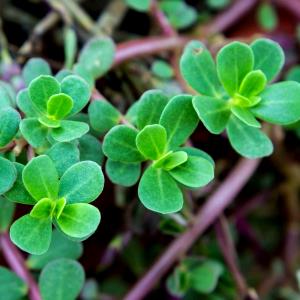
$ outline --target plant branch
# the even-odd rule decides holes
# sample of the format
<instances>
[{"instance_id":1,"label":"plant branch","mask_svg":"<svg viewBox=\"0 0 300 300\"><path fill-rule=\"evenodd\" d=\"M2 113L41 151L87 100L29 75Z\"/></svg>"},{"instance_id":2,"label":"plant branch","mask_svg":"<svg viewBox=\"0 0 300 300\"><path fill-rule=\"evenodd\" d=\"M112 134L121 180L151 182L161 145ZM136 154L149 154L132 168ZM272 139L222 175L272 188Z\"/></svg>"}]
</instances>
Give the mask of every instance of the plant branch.
<instances>
[{"instance_id":1,"label":"plant branch","mask_svg":"<svg viewBox=\"0 0 300 300\"><path fill-rule=\"evenodd\" d=\"M142 278L136 284L129 293L125 296L124 300L139 300L144 298L153 288L156 284L172 266L182 254L186 252L203 233L207 228L213 224L226 207L230 205L234 199L242 189L254 172L259 164L260 160L253 160L241 159L224 181L219 187L207 200L196 215L193 223L187 231L174 240L158 260Z\"/></svg>"},{"instance_id":2,"label":"plant branch","mask_svg":"<svg viewBox=\"0 0 300 300\"><path fill-rule=\"evenodd\" d=\"M116 53L115 57L114 66L115 67L120 64L127 60L144 56L151 54L155 54L164 51L172 50L176 48L183 48L187 41L191 40L186 37L179 36L169 37L165 37L157 36L155 37L148 37L134 40L120 43L118 44Z\"/></svg>"},{"instance_id":3,"label":"plant branch","mask_svg":"<svg viewBox=\"0 0 300 300\"><path fill-rule=\"evenodd\" d=\"M41 300L40 292L36 283L26 267L24 259L19 251L11 241L7 233L2 233L0 236L0 243L1 247L4 257L11 268L16 274L26 282L29 288L29 296L31 300Z\"/></svg>"}]
</instances>

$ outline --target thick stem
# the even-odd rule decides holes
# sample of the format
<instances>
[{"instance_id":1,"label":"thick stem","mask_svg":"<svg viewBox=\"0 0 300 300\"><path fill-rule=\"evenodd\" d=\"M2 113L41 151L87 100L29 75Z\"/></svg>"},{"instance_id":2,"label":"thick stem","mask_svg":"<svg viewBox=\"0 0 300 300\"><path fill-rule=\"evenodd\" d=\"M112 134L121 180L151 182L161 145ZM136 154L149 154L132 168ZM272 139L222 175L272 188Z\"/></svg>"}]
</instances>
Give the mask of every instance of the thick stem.
<instances>
[{"instance_id":1,"label":"thick stem","mask_svg":"<svg viewBox=\"0 0 300 300\"><path fill-rule=\"evenodd\" d=\"M194 222L188 230L173 241L163 254L144 276L137 283L129 293L125 296L124 300L139 300L144 298L153 288L156 284L165 274L183 253L185 253L204 232L209 226L213 224L226 207L230 205L234 199L255 171L260 161L261 160L253 160L241 159L225 180L214 193L210 196L194 218Z\"/></svg>"},{"instance_id":2,"label":"thick stem","mask_svg":"<svg viewBox=\"0 0 300 300\"><path fill-rule=\"evenodd\" d=\"M29 294L30 300L41 300L40 292L36 283L26 267L24 259L21 254L11 241L7 233L2 233L0 236L0 243L3 254L4 257L11 268L16 274L26 282L29 288Z\"/></svg>"},{"instance_id":3,"label":"thick stem","mask_svg":"<svg viewBox=\"0 0 300 300\"><path fill-rule=\"evenodd\" d=\"M189 39L185 37L180 36L168 37L164 37L158 36L160 37L148 37L134 40L125 42L118 44L114 63L114 67L122 63L127 60L144 56L151 54L155 54L164 51L172 50L176 48L183 48L186 43Z\"/></svg>"}]
</instances>

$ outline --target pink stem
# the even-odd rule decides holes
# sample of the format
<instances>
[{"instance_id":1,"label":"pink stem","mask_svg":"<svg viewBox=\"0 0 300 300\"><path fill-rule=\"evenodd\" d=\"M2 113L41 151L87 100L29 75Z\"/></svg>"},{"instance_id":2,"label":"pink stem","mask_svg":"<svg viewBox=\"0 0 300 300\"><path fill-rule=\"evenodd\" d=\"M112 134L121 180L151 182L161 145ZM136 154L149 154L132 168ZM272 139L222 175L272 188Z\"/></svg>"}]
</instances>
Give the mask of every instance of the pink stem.
<instances>
[{"instance_id":1,"label":"pink stem","mask_svg":"<svg viewBox=\"0 0 300 300\"><path fill-rule=\"evenodd\" d=\"M3 253L4 257L11 268L16 274L26 282L29 288L29 296L31 300L41 300L39 289L35 281L26 267L25 262L23 257L19 251L11 241L7 233L2 233L0 236L0 243Z\"/></svg>"},{"instance_id":2,"label":"pink stem","mask_svg":"<svg viewBox=\"0 0 300 300\"><path fill-rule=\"evenodd\" d=\"M125 296L124 300L139 300L144 298L154 287L178 259L182 254L186 252L203 233L207 228L213 224L226 207L230 205L255 171L260 161L261 160L253 160L241 159L225 180L219 187L207 200L195 217L194 222L188 230L173 241L163 254L144 276L139 280L129 293Z\"/></svg>"}]
</instances>

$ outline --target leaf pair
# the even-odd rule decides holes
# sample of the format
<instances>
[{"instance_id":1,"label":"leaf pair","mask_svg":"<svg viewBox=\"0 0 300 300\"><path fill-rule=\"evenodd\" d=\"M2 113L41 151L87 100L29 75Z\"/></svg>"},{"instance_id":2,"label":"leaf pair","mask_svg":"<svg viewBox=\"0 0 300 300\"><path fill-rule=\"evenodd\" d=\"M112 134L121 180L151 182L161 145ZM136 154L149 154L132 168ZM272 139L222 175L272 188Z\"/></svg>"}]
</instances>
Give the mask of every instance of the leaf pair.
<instances>
[{"instance_id":1,"label":"leaf pair","mask_svg":"<svg viewBox=\"0 0 300 300\"><path fill-rule=\"evenodd\" d=\"M112 182L128 186L135 184L140 176L141 162L149 160L155 161L144 173L139 185L139 196L143 204L149 209L163 213L169 213L181 210L183 203L183 196L177 182L190 187L199 187L208 183L213 177L213 164L203 156L201 151L191 153L186 148L177 148L186 141L197 125L197 117L192 106L192 97L184 95L174 97L168 102L167 98L158 91L149 91L143 95L137 107L136 122L139 131L134 128L123 125L118 125L111 129L105 137L103 144L103 150L108 159L106 166L106 171Z\"/></svg>"},{"instance_id":2,"label":"leaf pair","mask_svg":"<svg viewBox=\"0 0 300 300\"><path fill-rule=\"evenodd\" d=\"M85 239L95 231L100 221L100 214L98 209L88 204L99 196L103 188L104 179L101 169L96 163L88 161L79 162L73 165L66 170L60 179L54 163L46 154L33 159L27 164L22 173L23 184L31 197L28 204L32 204L32 198L35 204L30 214L24 216L17 220L12 226L10 232L12 241L22 249L33 254L41 254L47 251L51 242L52 222L66 235L76 239Z\"/></svg>"},{"instance_id":3,"label":"leaf pair","mask_svg":"<svg viewBox=\"0 0 300 300\"><path fill-rule=\"evenodd\" d=\"M80 112L87 103L89 99L90 95L89 87L85 81L79 77L75 75L66 76L60 84L54 77L47 75L42 75L32 80L28 88L19 92L17 100L18 106L25 114L27 118L22 120L20 126L21 132L28 142L34 147L39 147L43 146L48 142L49 138L61 142L71 141L78 138L87 133L89 129L88 125L82 122L71 121L65 119Z\"/></svg>"},{"instance_id":4,"label":"leaf pair","mask_svg":"<svg viewBox=\"0 0 300 300\"><path fill-rule=\"evenodd\" d=\"M193 106L200 119L209 131L215 134L220 134L225 128L231 143L234 149L241 154L250 158L265 156L272 153L273 147L268 137L258 128L262 127L255 117L268 122L279 124L286 124L293 123L300 119L300 85L295 82L284 82L270 85L266 87L267 82L272 80L279 74L284 62L284 55L280 46L271 40L261 39L255 41L250 45L238 42L231 43L221 49L217 56L217 67L215 64L210 53L200 42L194 41L188 44L182 56L180 64L182 73L185 79L201 95L193 97Z\"/></svg>"},{"instance_id":5,"label":"leaf pair","mask_svg":"<svg viewBox=\"0 0 300 300\"><path fill-rule=\"evenodd\" d=\"M207 295L213 292L216 288L221 275L224 273L224 268L219 262L211 260L200 261L198 258L189 257L182 261L182 262L167 279L167 287L170 293L175 296L182 297L186 294L191 290L193 290L199 293Z\"/></svg>"}]
</instances>

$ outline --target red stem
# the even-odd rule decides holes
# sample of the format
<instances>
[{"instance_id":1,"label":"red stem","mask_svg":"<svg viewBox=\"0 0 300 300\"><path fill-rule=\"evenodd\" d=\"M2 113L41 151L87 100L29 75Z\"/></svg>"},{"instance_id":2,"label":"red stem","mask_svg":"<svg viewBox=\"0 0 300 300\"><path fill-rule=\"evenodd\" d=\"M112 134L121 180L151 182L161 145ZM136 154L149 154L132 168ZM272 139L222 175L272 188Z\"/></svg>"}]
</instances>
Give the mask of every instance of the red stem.
<instances>
[{"instance_id":1,"label":"red stem","mask_svg":"<svg viewBox=\"0 0 300 300\"><path fill-rule=\"evenodd\" d=\"M173 241L162 255L144 276L140 279L129 293L125 296L124 300L139 300L144 298L153 288L178 259L182 254L186 252L209 226L213 224L226 207L230 205L234 199L255 171L260 161L261 160L251 160L241 159L225 180L219 187L207 200L195 217L194 222L188 230Z\"/></svg>"},{"instance_id":2,"label":"red stem","mask_svg":"<svg viewBox=\"0 0 300 300\"><path fill-rule=\"evenodd\" d=\"M169 37L165 37L159 36L157 37L149 37L123 42L118 44L115 58L114 62L114 66L117 66L125 61L130 59L148 55L153 54L159 53L163 51L171 50L175 48L183 48L184 46L190 39L186 37L179 36Z\"/></svg>"},{"instance_id":3,"label":"red stem","mask_svg":"<svg viewBox=\"0 0 300 300\"><path fill-rule=\"evenodd\" d=\"M4 257L11 268L16 274L26 282L29 288L29 296L31 300L41 300L39 289L35 281L26 267L25 262L23 257L19 251L11 241L7 233L2 233L0 236L0 243L3 253Z\"/></svg>"}]
</instances>

